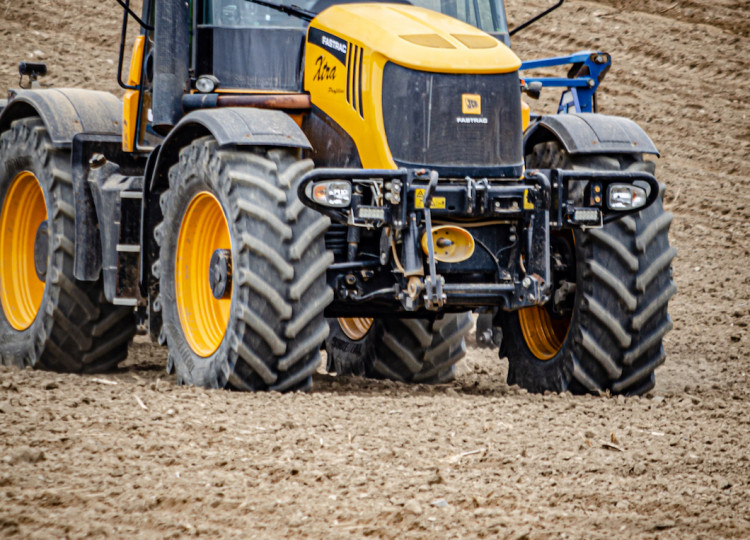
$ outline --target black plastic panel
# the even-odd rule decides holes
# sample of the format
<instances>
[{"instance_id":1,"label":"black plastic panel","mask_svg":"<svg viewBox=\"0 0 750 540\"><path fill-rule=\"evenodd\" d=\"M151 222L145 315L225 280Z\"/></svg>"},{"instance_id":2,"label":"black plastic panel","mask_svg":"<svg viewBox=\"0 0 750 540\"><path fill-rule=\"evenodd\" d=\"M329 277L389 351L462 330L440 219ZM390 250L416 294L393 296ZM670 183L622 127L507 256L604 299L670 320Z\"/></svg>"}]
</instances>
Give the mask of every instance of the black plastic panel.
<instances>
[{"instance_id":1,"label":"black plastic panel","mask_svg":"<svg viewBox=\"0 0 750 540\"><path fill-rule=\"evenodd\" d=\"M447 167L454 170L459 168L509 170L523 164L520 84L517 72L505 74L448 74L420 72L389 63L385 67L383 79L383 114L387 139L392 154L397 163L433 167Z\"/></svg>"}]
</instances>

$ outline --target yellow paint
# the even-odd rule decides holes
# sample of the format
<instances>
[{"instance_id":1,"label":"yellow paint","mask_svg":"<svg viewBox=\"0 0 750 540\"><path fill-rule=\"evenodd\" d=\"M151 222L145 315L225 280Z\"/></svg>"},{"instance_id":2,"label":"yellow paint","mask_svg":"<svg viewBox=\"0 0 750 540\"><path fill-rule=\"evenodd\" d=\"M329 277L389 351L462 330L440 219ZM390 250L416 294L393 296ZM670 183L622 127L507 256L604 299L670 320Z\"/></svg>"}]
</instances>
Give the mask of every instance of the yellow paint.
<instances>
[{"instance_id":1,"label":"yellow paint","mask_svg":"<svg viewBox=\"0 0 750 540\"><path fill-rule=\"evenodd\" d=\"M525 132L530 122L530 106L526 102L522 101L521 103L522 119L522 130Z\"/></svg>"},{"instance_id":2,"label":"yellow paint","mask_svg":"<svg viewBox=\"0 0 750 540\"><path fill-rule=\"evenodd\" d=\"M318 15L310 25L338 36L356 36L355 42L364 47L365 52L374 51L391 61L408 68L445 73L507 73L520 69L521 60L507 47L495 39L492 47L477 48L471 42L471 38L485 40L493 38L475 27L446 15L424 8L403 4L363 3L359 4L340 4L332 6ZM442 48L437 52L434 47L422 45L401 37L435 35L454 47L450 49Z\"/></svg>"},{"instance_id":3,"label":"yellow paint","mask_svg":"<svg viewBox=\"0 0 750 540\"><path fill-rule=\"evenodd\" d=\"M415 209L424 209L424 201L425 189L415 189ZM446 199L443 197L435 197L433 196L430 207L432 209L446 209Z\"/></svg>"},{"instance_id":4,"label":"yellow paint","mask_svg":"<svg viewBox=\"0 0 750 540\"><path fill-rule=\"evenodd\" d=\"M138 114L138 105L140 92L137 90L126 90L123 100L123 116L122 147L124 152L132 152L135 148L136 126ZM145 36L138 36L135 40L132 51L130 68L127 84L131 86L139 86L141 78L143 56L145 44Z\"/></svg>"},{"instance_id":5,"label":"yellow paint","mask_svg":"<svg viewBox=\"0 0 750 540\"><path fill-rule=\"evenodd\" d=\"M463 261L469 258L473 255L475 247L475 243L471 234L466 230L460 227L454 226L440 226L432 229L433 247L433 251L435 259L442 262L455 263ZM428 255L428 238L426 233L422 235L421 244L424 254ZM448 245L439 246L441 240Z\"/></svg>"},{"instance_id":6,"label":"yellow paint","mask_svg":"<svg viewBox=\"0 0 750 540\"><path fill-rule=\"evenodd\" d=\"M304 115L303 113L295 114L290 114L292 113L288 114L297 125L301 128L303 120L304 120Z\"/></svg>"},{"instance_id":7,"label":"yellow paint","mask_svg":"<svg viewBox=\"0 0 750 540\"><path fill-rule=\"evenodd\" d=\"M46 284L37 277L34 260L34 247L37 230L48 217L44 193L38 180L32 172L22 171L15 176L11 183L2 206L0 221L0 298L5 317L14 330L23 331L29 328L35 320L42 302Z\"/></svg>"},{"instance_id":8,"label":"yellow paint","mask_svg":"<svg viewBox=\"0 0 750 540\"><path fill-rule=\"evenodd\" d=\"M341 329L348 338L354 341L358 341L364 338L369 332L372 326L374 319L372 318L337 318Z\"/></svg>"},{"instance_id":9,"label":"yellow paint","mask_svg":"<svg viewBox=\"0 0 750 540\"><path fill-rule=\"evenodd\" d=\"M523 209L526 210L532 210L534 209L534 205L531 201L530 202L528 197L529 191L528 189L524 190L523 205Z\"/></svg>"},{"instance_id":10,"label":"yellow paint","mask_svg":"<svg viewBox=\"0 0 750 540\"><path fill-rule=\"evenodd\" d=\"M226 217L219 202L213 194L206 191L197 194L191 201L183 217L178 238L175 265L175 298L182 330L188 344L195 354L207 358L218 349L226 333L231 308L231 292L228 298L216 299L213 295L209 281L209 270L211 258L215 250L220 249L231 250L231 239Z\"/></svg>"},{"instance_id":11,"label":"yellow paint","mask_svg":"<svg viewBox=\"0 0 750 540\"><path fill-rule=\"evenodd\" d=\"M481 115L481 95L477 94L462 94L462 113L466 115L468 114L477 115Z\"/></svg>"},{"instance_id":12,"label":"yellow paint","mask_svg":"<svg viewBox=\"0 0 750 540\"><path fill-rule=\"evenodd\" d=\"M530 352L539 360L548 361L555 357L561 350L570 329L572 315L553 319L550 315L545 306L533 306L518 310L519 322L523 337ZM575 245L575 238L569 230L567 233L571 246Z\"/></svg>"},{"instance_id":13,"label":"yellow paint","mask_svg":"<svg viewBox=\"0 0 750 540\"><path fill-rule=\"evenodd\" d=\"M509 48L477 28L437 12L415 6L396 4L367 3L363 4L337 4L323 11L311 22L310 27L326 32L348 46L343 63L329 49L307 42L305 55L304 88L310 94L312 104L327 113L355 142L363 168L395 169L396 165L387 144L382 113L382 84L384 67L388 61L412 69L441 73L499 74L517 71L521 62ZM362 110L358 108L361 90ZM437 44L446 44L451 46L436 48ZM350 84L350 91L347 97L347 79Z\"/></svg>"},{"instance_id":14,"label":"yellow paint","mask_svg":"<svg viewBox=\"0 0 750 540\"><path fill-rule=\"evenodd\" d=\"M552 319L546 309L542 306L532 306L518 311L519 323L527 346L532 354L540 360L547 361L553 358L561 349L567 334L570 324L570 318L558 319Z\"/></svg>"}]
</instances>

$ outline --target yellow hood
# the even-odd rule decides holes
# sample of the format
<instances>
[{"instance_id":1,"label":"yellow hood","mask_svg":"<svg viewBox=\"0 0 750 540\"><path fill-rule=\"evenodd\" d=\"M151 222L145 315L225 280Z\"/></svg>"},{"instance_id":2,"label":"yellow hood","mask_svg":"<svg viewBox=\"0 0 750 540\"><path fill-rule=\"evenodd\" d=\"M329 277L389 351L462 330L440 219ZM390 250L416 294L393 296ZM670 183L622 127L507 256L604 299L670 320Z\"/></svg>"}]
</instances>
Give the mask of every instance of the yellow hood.
<instances>
[{"instance_id":1,"label":"yellow hood","mask_svg":"<svg viewBox=\"0 0 750 540\"><path fill-rule=\"evenodd\" d=\"M321 12L312 22L313 26L351 42L356 42L403 66L415 69L451 73L505 73L517 70L521 64L520 59L506 46L488 34L468 24L443 14L420 7L401 4L367 3L363 4L343 4L335 5Z\"/></svg>"}]
</instances>

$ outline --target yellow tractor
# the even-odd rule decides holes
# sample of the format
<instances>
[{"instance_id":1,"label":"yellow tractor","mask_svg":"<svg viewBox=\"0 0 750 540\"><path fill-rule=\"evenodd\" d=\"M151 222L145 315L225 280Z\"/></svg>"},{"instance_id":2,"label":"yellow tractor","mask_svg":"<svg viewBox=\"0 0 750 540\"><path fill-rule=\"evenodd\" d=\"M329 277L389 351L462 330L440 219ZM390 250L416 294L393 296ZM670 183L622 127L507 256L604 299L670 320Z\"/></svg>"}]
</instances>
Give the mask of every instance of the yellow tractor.
<instances>
[{"instance_id":1,"label":"yellow tractor","mask_svg":"<svg viewBox=\"0 0 750 540\"><path fill-rule=\"evenodd\" d=\"M654 385L654 369L664 361L662 338L671 327L666 305L675 291L667 233L672 216L662 210L662 190L644 156L658 152L646 134L631 120L596 113L595 90L610 65L609 54L593 52L523 64L512 51L503 0L419 0L394 3L302 0L296 6L285 0L146 0L138 15L125 0L118 77L125 98L83 89L12 89L0 117L0 355L4 364L77 372L107 371L123 360L138 323L169 350L167 368L181 383L246 390L306 390L326 350L329 370L417 383L450 381L477 310L490 317L489 327L502 338L500 356L509 356L509 382L536 391L643 393ZM559 110L550 116L531 114L521 95L536 97L543 86L563 86ZM572 64L568 78L523 78L520 70L562 64ZM122 66L128 24L139 27L128 71ZM41 66L22 65L22 75L41 76Z\"/></svg>"}]
</instances>

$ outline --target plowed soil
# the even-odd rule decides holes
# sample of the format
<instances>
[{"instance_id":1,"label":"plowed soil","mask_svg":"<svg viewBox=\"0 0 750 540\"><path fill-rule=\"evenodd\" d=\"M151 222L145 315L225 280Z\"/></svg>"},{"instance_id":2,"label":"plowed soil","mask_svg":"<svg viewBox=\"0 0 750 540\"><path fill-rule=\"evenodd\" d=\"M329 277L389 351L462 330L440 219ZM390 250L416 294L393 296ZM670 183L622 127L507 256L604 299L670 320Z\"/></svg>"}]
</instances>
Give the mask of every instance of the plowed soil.
<instances>
[{"instance_id":1,"label":"plowed soil","mask_svg":"<svg viewBox=\"0 0 750 540\"><path fill-rule=\"evenodd\" d=\"M0 368L0 537L156 537L179 536L283 538L289 537L576 538L750 538L750 433L748 377L750 370L750 248L748 241L750 210L750 4L739 0L572 1L513 40L521 58L549 56L593 48L613 53L614 64L600 93L601 112L631 117L646 129L662 152L656 172L668 186L666 206L674 215L670 241L680 250L673 269L679 292L670 305L675 329L666 337L667 361L657 372L657 387L642 398L531 395L505 383L506 362L493 351L470 348L456 383L435 387L411 386L318 374L311 394L244 394L177 386L164 371L165 351L138 339L126 364L117 372L96 378ZM0 0L0 88L17 86L16 62L42 59L51 67L46 84L98 88L120 94L115 78L121 12L115 2L94 0ZM546 3L509 1L510 21L518 23ZM554 104L551 91L541 105Z\"/></svg>"}]
</instances>

